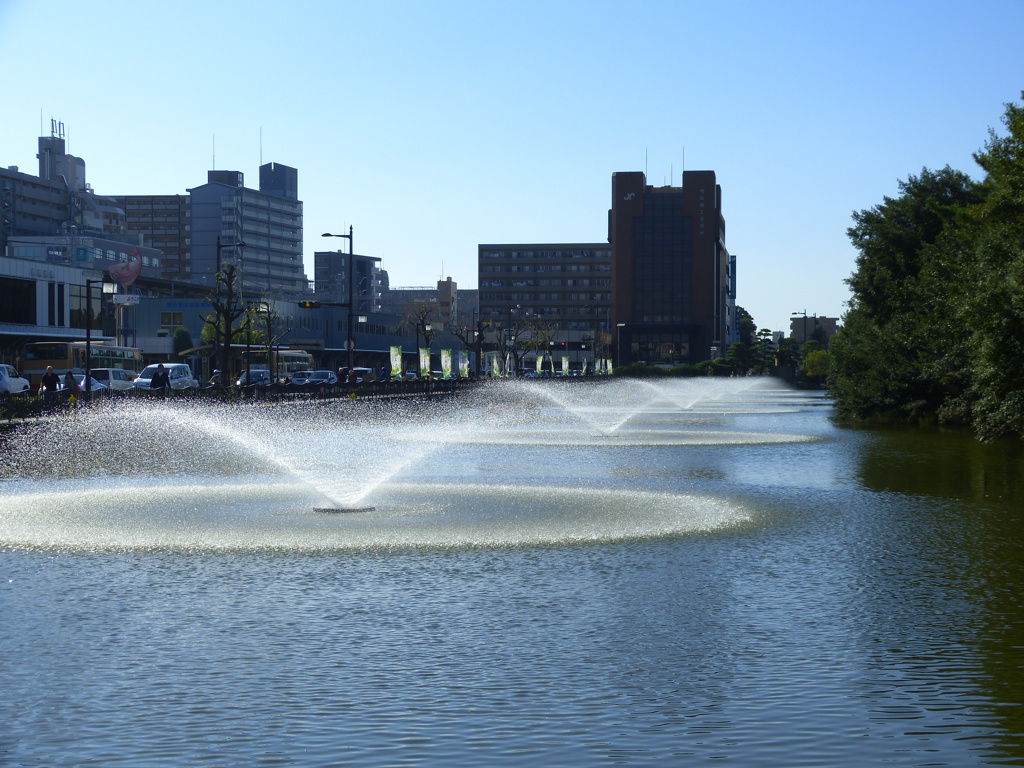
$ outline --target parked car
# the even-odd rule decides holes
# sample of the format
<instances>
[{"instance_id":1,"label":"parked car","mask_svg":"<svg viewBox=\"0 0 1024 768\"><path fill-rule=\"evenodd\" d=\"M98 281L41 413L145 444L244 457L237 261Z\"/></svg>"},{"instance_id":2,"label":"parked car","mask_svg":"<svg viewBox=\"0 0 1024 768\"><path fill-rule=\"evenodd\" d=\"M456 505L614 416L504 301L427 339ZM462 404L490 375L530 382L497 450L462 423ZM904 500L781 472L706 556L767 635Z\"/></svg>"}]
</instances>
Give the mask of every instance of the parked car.
<instances>
[{"instance_id":1,"label":"parked car","mask_svg":"<svg viewBox=\"0 0 1024 768\"><path fill-rule=\"evenodd\" d=\"M293 374L291 378L291 383L294 385L305 385L308 381L312 373L311 371L298 371Z\"/></svg>"},{"instance_id":2,"label":"parked car","mask_svg":"<svg viewBox=\"0 0 1024 768\"><path fill-rule=\"evenodd\" d=\"M332 371L327 370L311 371L306 385L320 386L329 385L336 385L338 382L337 374Z\"/></svg>"},{"instance_id":3,"label":"parked car","mask_svg":"<svg viewBox=\"0 0 1024 768\"><path fill-rule=\"evenodd\" d=\"M116 391L123 391L133 389L136 375L130 371L117 368L102 368L98 369L91 369L91 374L95 380L99 381L109 389Z\"/></svg>"},{"instance_id":4,"label":"parked car","mask_svg":"<svg viewBox=\"0 0 1024 768\"><path fill-rule=\"evenodd\" d=\"M188 364L180 363L164 363L164 368L168 375L170 389L175 390L197 389L199 385ZM145 368L135 380L134 385L137 389L146 390L151 389L151 380L157 371L158 365L150 365Z\"/></svg>"},{"instance_id":5,"label":"parked car","mask_svg":"<svg viewBox=\"0 0 1024 768\"><path fill-rule=\"evenodd\" d=\"M91 392L94 393L106 392L110 389L94 377L90 377L91 383ZM86 378L84 374L76 374L74 377L77 383L77 391L80 393L86 391L85 382Z\"/></svg>"},{"instance_id":6,"label":"parked car","mask_svg":"<svg viewBox=\"0 0 1024 768\"><path fill-rule=\"evenodd\" d=\"M28 380L20 376L19 372L12 366L4 364L0 364L0 394L17 394L28 391L30 385Z\"/></svg>"},{"instance_id":7,"label":"parked car","mask_svg":"<svg viewBox=\"0 0 1024 768\"><path fill-rule=\"evenodd\" d=\"M236 385L240 387L252 385L253 386L269 386L271 383L270 371L263 369L256 369L249 371L243 371L239 379L237 380ZM251 374L251 383L250 380L250 372Z\"/></svg>"}]
</instances>

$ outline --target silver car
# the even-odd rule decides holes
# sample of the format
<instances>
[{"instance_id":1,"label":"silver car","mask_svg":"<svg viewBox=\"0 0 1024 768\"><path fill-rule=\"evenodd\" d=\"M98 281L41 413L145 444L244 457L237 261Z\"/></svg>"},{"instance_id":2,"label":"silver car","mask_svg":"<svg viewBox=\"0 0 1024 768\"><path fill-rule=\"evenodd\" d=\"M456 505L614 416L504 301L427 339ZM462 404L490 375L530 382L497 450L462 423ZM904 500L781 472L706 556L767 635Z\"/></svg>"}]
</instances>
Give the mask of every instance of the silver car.
<instances>
[{"instance_id":1,"label":"silver car","mask_svg":"<svg viewBox=\"0 0 1024 768\"><path fill-rule=\"evenodd\" d=\"M307 382L308 385L334 385L338 383L338 375L332 371L324 370L310 372Z\"/></svg>"},{"instance_id":2,"label":"silver car","mask_svg":"<svg viewBox=\"0 0 1024 768\"><path fill-rule=\"evenodd\" d=\"M200 386L193 375L189 365L182 363L165 363L163 366L168 375L170 389L175 390L196 389ZM135 388L145 390L151 389L151 382L158 369L158 365L150 365L145 368L134 381Z\"/></svg>"}]
</instances>

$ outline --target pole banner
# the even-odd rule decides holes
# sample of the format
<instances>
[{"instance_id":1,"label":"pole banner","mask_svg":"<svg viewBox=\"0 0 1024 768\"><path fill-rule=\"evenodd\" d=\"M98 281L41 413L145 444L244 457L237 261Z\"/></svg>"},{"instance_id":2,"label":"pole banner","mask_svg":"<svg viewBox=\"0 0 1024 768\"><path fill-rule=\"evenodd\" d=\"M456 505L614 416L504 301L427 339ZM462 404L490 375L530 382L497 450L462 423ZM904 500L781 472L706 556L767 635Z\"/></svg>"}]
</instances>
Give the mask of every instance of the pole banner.
<instances>
[{"instance_id":1,"label":"pole banner","mask_svg":"<svg viewBox=\"0 0 1024 768\"><path fill-rule=\"evenodd\" d=\"M400 380L402 377L402 350L400 346L390 346L391 380Z\"/></svg>"}]
</instances>

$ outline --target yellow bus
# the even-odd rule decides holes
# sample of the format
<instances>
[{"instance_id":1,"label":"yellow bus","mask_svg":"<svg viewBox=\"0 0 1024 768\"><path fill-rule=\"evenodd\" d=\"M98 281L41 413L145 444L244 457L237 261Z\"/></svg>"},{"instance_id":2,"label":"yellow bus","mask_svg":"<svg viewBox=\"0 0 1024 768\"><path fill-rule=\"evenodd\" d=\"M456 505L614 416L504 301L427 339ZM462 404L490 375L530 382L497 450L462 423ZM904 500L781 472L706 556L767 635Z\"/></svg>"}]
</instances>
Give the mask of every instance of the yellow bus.
<instances>
[{"instance_id":1,"label":"yellow bus","mask_svg":"<svg viewBox=\"0 0 1024 768\"><path fill-rule=\"evenodd\" d=\"M311 370L313 362L312 354L303 350L274 347L269 362L266 349L252 349L247 353L243 349L241 357L241 371L245 371L250 362L252 370L267 370L280 381L289 381L296 372Z\"/></svg>"},{"instance_id":2,"label":"yellow bus","mask_svg":"<svg viewBox=\"0 0 1024 768\"><path fill-rule=\"evenodd\" d=\"M42 376L48 366L52 366L56 373L63 374L69 370L75 373L85 374L87 343L78 341L72 342L58 342L46 341L26 343L24 350L23 374L29 381L32 389L37 391ZM110 368L120 368L136 374L143 368L142 351L136 348L117 346L101 342L91 342L91 352L90 369Z\"/></svg>"}]
</instances>

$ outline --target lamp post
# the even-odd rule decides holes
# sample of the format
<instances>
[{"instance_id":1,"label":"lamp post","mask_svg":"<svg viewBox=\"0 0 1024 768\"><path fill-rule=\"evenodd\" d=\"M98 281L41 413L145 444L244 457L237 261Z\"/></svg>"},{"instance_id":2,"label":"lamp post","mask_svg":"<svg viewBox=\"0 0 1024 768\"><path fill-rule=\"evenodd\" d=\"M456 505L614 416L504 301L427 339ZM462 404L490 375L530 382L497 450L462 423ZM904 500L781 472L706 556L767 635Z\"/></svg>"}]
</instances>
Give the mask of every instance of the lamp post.
<instances>
[{"instance_id":1,"label":"lamp post","mask_svg":"<svg viewBox=\"0 0 1024 768\"><path fill-rule=\"evenodd\" d=\"M254 392L251 374L251 336L252 314L252 302L246 301L246 374L245 372L246 383L252 392Z\"/></svg>"},{"instance_id":2,"label":"lamp post","mask_svg":"<svg viewBox=\"0 0 1024 768\"><path fill-rule=\"evenodd\" d=\"M800 316L802 313L803 318L802 327L802 336L801 343L806 342L807 340L807 314L806 309L801 312L799 311L791 313L792 317Z\"/></svg>"},{"instance_id":3,"label":"lamp post","mask_svg":"<svg viewBox=\"0 0 1024 768\"><path fill-rule=\"evenodd\" d=\"M112 293L116 288L116 284L112 283L108 283L102 279L85 279L86 289L86 355L84 384L85 390L91 398L92 389L91 384L91 328L93 320L92 303L91 304L92 288L92 284L102 284L102 293Z\"/></svg>"},{"instance_id":4,"label":"lamp post","mask_svg":"<svg viewBox=\"0 0 1024 768\"><path fill-rule=\"evenodd\" d=\"M341 234L323 233L322 237L335 237L348 239L349 244L348 285L348 328L347 332L348 362L348 368L350 375L354 364L354 350L355 342L353 324L353 315L354 265L353 228L350 224L349 234Z\"/></svg>"},{"instance_id":5,"label":"lamp post","mask_svg":"<svg viewBox=\"0 0 1024 768\"><path fill-rule=\"evenodd\" d=\"M216 268L215 279L219 287L219 276L222 270L222 258L221 254L223 249L228 248L238 248L245 247L245 243L241 241L226 244L222 243L221 236L218 235L216 239Z\"/></svg>"},{"instance_id":6,"label":"lamp post","mask_svg":"<svg viewBox=\"0 0 1024 768\"><path fill-rule=\"evenodd\" d=\"M512 325L512 319L513 311L521 308L521 305L510 305L508 312L508 332L506 362L508 361L508 356L511 355L513 366L513 370L510 372L506 370L506 374L513 377L517 374L518 362L514 342L517 336Z\"/></svg>"}]
</instances>

